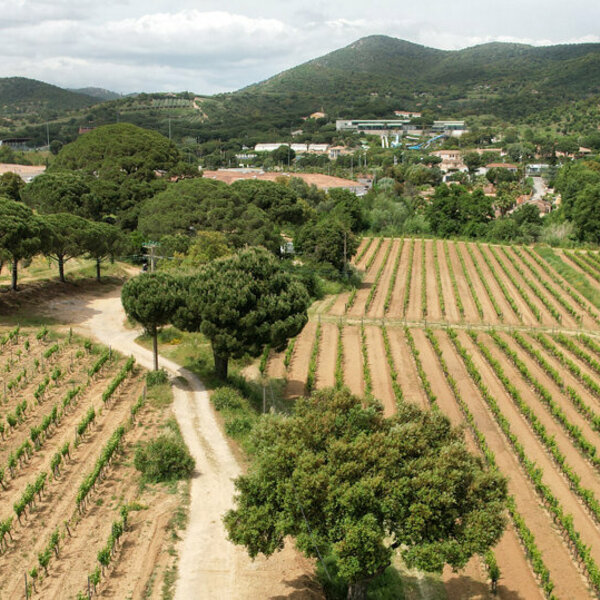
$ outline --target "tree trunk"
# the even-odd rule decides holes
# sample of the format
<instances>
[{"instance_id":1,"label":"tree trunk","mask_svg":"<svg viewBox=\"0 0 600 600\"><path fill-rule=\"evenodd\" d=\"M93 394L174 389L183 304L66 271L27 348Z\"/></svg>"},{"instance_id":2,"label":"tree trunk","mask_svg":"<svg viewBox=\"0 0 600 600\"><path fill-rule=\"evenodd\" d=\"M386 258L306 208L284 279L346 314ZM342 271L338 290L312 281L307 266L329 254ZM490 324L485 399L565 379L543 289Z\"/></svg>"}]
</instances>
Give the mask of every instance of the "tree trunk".
<instances>
[{"instance_id":1,"label":"tree trunk","mask_svg":"<svg viewBox=\"0 0 600 600\"><path fill-rule=\"evenodd\" d=\"M367 600L367 592L369 581L367 580L362 580L357 582L351 583L348 587L347 600Z\"/></svg>"},{"instance_id":2,"label":"tree trunk","mask_svg":"<svg viewBox=\"0 0 600 600\"><path fill-rule=\"evenodd\" d=\"M15 258L12 263L12 279L11 288L13 291L17 291L18 268L18 262Z\"/></svg>"},{"instance_id":3,"label":"tree trunk","mask_svg":"<svg viewBox=\"0 0 600 600\"><path fill-rule=\"evenodd\" d=\"M213 349L214 362L215 366L215 371L218 378L224 381L227 379L228 371L228 355L220 355Z\"/></svg>"},{"instance_id":4,"label":"tree trunk","mask_svg":"<svg viewBox=\"0 0 600 600\"><path fill-rule=\"evenodd\" d=\"M64 260L63 256L58 256L58 260L59 278L62 283L65 283L64 266Z\"/></svg>"},{"instance_id":5,"label":"tree trunk","mask_svg":"<svg viewBox=\"0 0 600 600\"><path fill-rule=\"evenodd\" d=\"M101 271L100 269L101 261L98 257L96 260L96 276L97 282L100 282L101 280Z\"/></svg>"},{"instance_id":6,"label":"tree trunk","mask_svg":"<svg viewBox=\"0 0 600 600\"><path fill-rule=\"evenodd\" d=\"M158 372L158 350L157 333L157 329L155 326L153 329L153 342L154 364L154 370Z\"/></svg>"}]
</instances>

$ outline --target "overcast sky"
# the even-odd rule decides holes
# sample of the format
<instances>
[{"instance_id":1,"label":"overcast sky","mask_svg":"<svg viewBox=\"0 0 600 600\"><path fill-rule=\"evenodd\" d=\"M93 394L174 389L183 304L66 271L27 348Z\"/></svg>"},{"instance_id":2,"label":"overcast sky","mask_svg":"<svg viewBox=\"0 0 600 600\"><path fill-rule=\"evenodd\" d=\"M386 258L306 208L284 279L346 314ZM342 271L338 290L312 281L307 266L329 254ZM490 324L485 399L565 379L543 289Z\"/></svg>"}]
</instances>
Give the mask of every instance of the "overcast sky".
<instances>
[{"instance_id":1,"label":"overcast sky","mask_svg":"<svg viewBox=\"0 0 600 600\"><path fill-rule=\"evenodd\" d=\"M124 93L139 91L190 91L205 94L234 90L346 45L365 35L385 34L440 49L457 49L494 40L524 42L538 45L600 41L600 0L361 0L49 0L0 0L0 77L19 76L34 78L64 87L98 86Z\"/></svg>"}]
</instances>

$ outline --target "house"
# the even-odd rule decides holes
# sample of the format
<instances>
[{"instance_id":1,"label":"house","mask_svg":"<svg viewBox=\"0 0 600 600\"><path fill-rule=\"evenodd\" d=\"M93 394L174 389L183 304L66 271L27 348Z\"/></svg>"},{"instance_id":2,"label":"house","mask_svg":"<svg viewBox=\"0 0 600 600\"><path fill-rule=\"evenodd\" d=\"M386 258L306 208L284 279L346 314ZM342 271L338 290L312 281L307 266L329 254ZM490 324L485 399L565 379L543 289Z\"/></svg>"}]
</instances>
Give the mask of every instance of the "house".
<instances>
[{"instance_id":1,"label":"house","mask_svg":"<svg viewBox=\"0 0 600 600\"><path fill-rule=\"evenodd\" d=\"M513 173L517 173L519 166L515 164L511 163L490 163L485 167L486 171L492 168L504 168Z\"/></svg>"},{"instance_id":2,"label":"house","mask_svg":"<svg viewBox=\"0 0 600 600\"><path fill-rule=\"evenodd\" d=\"M317 111L310 114L309 118L314 119L319 119L327 117L325 116L327 115L323 112L321 111Z\"/></svg>"},{"instance_id":3,"label":"house","mask_svg":"<svg viewBox=\"0 0 600 600\"><path fill-rule=\"evenodd\" d=\"M447 173L450 171L456 171L467 172L468 169L462 159L462 154L460 150L438 150L430 153L430 155L440 157L442 160L438 166L443 173Z\"/></svg>"},{"instance_id":4,"label":"house","mask_svg":"<svg viewBox=\"0 0 600 600\"><path fill-rule=\"evenodd\" d=\"M328 144L309 144L308 147L308 152L310 152L320 154L324 154L328 152L329 146Z\"/></svg>"},{"instance_id":5,"label":"house","mask_svg":"<svg viewBox=\"0 0 600 600\"><path fill-rule=\"evenodd\" d=\"M422 112L405 111L399 110L395 110L397 111L394 111L395 116L406 119L419 118L422 116Z\"/></svg>"},{"instance_id":6,"label":"house","mask_svg":"<svg viewBox=\"0 0 600 600\"><path fill-rule=\"evenodd\" d=\"M350 154L354 153L352 149L345 146L332 146L328 148L328 153L330 160L337 160L341 156Z\"/></svg>"}]
</instances>

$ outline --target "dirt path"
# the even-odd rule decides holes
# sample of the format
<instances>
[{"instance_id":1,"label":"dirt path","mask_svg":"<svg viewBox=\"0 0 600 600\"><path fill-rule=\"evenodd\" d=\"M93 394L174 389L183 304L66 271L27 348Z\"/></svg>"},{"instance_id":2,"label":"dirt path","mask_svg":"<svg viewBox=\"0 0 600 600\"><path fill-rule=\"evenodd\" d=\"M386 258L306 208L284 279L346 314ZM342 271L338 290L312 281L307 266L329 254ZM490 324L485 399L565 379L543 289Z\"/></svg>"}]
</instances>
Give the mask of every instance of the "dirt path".
<instances>
[{"instance_id":1,"label":"dirt path","mask_svg":"<svg viewBox=\"0 0 600 600\"><path fill-rule=\"evenodd\" d=\"M334 386L335 382L335 371L337 355L338 337L338 327L331 323L322 323L321 328L321 336L317 360L316 387L320 389Z\"/></svg>"},{"instance_id":2,"label":"dirt path","mask_svg":"<svg viewBox=\"0 0 600 600\"><path fill-rule=\"evenodd\" d=\"M352 393L360 396L364 396L364 387L362 361L360 331L358 326L348 326L343 329L343 353L344 375L344 381Z\"/></svg>"},{"instance_id":3,"label":"dirt path","mask_svg":"<svg viewBox=\"0 0 600 600\"><path fill-rule=\"evenodd\" d=\"M385 269L379 281L377 289L370 308L367 313L368 317L383 318L384 316L384 306L389 287L391 276L392 278L393 269L398 252L400 250L401 240L394 239L392 243L393 243L387 262Z\"/></svg>"},{"instance_id":4,"label":"dirt path","mask_svg":"<svg viewBox=\"0 0 600 600\"><path fill-rule=\"evenodd\" d=\"M385 416L390 416L396 412L396 399L394 394L386 356L384 343L382 333L380 328L375 326L365 326L365 332L367 343L368 362L371 374L373 394L383 404Z\"/></svg>"},{"instance_id":5,"label":"dirt path","mask_svg":"<svg viewBox=\"0 0 600 600\"><path fill-rule=\"evenodd\" d=\"M173 408L186 442L196 461L197 476L191 481L191 498L188 527L179 546L179 576L176 586L175 600L188 600L192 598L229 598L250 599L286 597L306 589L306 598L319 597L308 589L309 563L288 545L285 550L268 560L261 557L252 562L243 549L228 542L221 518L225 511L233 505L234 488L233 481L242 471L217 423L209 401L209 396L201 381L192 373L171 361L161 358L160 363L179 382L173 389L175 397ZM120 351L126 355L134 355L138 363L146 367L152 367L152 357L150 352L140 347L135 341L141 331L125 328L119 290L115 290L102 297L93 299L72 298L51 304L53 314L77 325L77 329Z\"/></svg>"},{"instance_id":6,"label":"dirt path","mask_svg":"<svg viewBox=\"0 0 600 600\"><path fill-rule=\"evenodd\" d=\"M552 580L555 584L554 593L560 598L584 599L592 597L582 576L577 569L561 536L554 526L550 517L541 505L540 500L523 471L508 441L495 422L479 393L474 392L463 396L475 418L476 427L484 434L490 449L494 452L499 469L509 478L509 492L514 496L517 508L535 537L536 543L542 553L545 564L549 568ZM491 394L497 401L504 412L512 403L506 397L503 387L466 333L459 331L459 340L471 356L476 367L482 376ZM527 426L519 415L510 415L505 412L513 430L520 440L529 440Z\"/></svg>"}]
</instances>

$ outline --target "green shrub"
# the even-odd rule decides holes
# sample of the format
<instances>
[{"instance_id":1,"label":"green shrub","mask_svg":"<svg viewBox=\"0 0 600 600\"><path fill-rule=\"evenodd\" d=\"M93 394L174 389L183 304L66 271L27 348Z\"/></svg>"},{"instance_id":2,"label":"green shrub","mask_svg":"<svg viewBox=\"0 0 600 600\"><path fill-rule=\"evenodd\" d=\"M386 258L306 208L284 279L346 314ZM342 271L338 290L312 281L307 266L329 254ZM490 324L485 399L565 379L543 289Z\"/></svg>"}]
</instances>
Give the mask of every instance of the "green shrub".
<instances>
[{"instance_id":1,"label":"green shrub","mask_svg":"<svg viewBox=\"0 0 600 600\"><path fill-rule=\"evenodd\" d=\"M227 434L232 437L242 436L250 432L253 426L252 421L247 417L236 417L230 421L225 424L225 429Z\"/></svg>"},{"instance_id":2,"label":"green shrub","mask_svg":"<svg viewBox=\"0 0 600 600\"><path fill-rule=\"evenodd\" d=\"M234 388L222 386L216 389L211 396L212 403L217 411L241 409L243 400L239 392Z\"/></svg>"},{"instance_id":3,"label":"green shrub","mask_svg":"<svg viewBox=\"0 0 600 600\"><path fill-rule=\"evenodd\" d=\"M142 473L144 480L150 482L161 482L189 478L194 470L195 463L187 448L182 440L173 435L162 435L157 438L139 446L136 451L134 459L134 466Z\"/></svg>"},{"instance_id":4,"label":"green shrub","mask_svg":"<svg viewBox=\"0 0 600 600\"><path fill-rule=\"evenodd\" d=\"M146 374L146 382L149 387L167 383L168 379L168 373L163 369L156 371L151 371Z\"/></svg>"}]
</instances>

